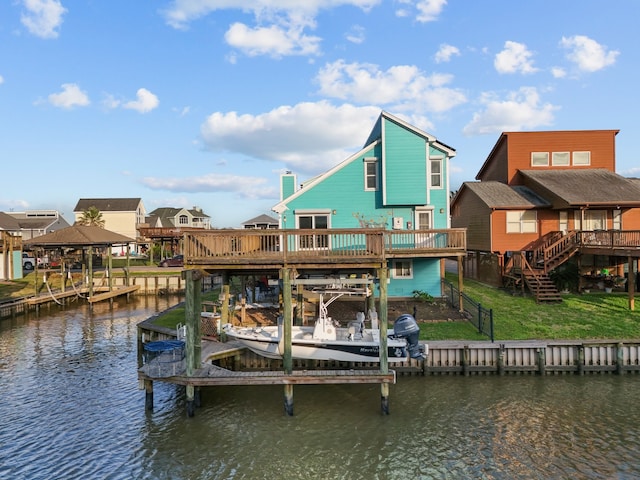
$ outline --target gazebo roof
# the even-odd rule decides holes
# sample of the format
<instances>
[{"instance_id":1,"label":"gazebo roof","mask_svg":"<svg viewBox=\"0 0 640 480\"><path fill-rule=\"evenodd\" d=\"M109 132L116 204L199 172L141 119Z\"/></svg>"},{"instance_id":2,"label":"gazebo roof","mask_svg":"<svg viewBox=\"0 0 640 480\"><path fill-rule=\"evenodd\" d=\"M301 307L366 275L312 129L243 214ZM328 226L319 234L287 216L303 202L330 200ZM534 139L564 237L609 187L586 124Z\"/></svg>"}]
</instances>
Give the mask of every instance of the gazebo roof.
<instances>
[{"instance_id":1,"label":"gazebo roof","mask_svg":"<svg viewBox=\"0 0 640 480\"><path fill-rule=\"evenodd\" d=\"M135 240L126 236L95 226L86 226L75 225L62 229L24 241L22 245L33 247L53 248L54 247L79 247L120 245L135 242Z\"/></svg>"}]
</instances>

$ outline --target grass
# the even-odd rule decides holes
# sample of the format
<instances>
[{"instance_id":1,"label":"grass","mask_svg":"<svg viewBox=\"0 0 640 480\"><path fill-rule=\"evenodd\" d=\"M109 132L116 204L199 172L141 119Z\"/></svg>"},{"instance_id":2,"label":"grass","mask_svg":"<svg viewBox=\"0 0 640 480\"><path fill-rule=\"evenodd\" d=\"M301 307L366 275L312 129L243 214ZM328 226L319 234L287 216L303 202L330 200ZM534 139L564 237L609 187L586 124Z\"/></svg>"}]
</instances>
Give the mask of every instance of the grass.
<instances>
[{"instance_id":1,"label":"grass","mask_svg":"<svg viewBox=\"0 0 640 480\"><path fill-rule=\"evenodd\" d=\"M485 307L493 310L494 318L494 332L496 340L565 339L640 339L640 304L633 312L629 309L627 293L609 293L571 294L563 295L563 302L559 304L537 304L533 297L514 296L510 292L483 284L466 278L464 284L465 293ZM461 326L458 330L445 324L437 324L424 331L425 339L475 339ZM457 275L447 274L447 279L457 284ZM475 333L474 327L469 323L469 328Z\"/></svg>"}]
</instances>

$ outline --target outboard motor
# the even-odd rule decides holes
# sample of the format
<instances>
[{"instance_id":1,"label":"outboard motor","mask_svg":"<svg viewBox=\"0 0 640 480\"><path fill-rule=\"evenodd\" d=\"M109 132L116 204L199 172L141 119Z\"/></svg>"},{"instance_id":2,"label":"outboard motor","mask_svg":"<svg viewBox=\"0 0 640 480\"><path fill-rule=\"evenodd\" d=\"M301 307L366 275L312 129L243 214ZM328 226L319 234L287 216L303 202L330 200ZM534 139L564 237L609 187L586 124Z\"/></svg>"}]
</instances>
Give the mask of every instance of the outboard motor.
<instances>
[{"instance_id":1,"label":"outboard motor","mask_svg":"<svg viewBox=\"0 0 640 480\"><path fill-rule=\"evenodd\" d=\"M418 340L420 329L414 317L409 314L403 314L398 317L394 323L394 336L401 338L405 338L407 341L409 354L411 358L419 359L424 357Z\"/></svg>"}]
</instances>

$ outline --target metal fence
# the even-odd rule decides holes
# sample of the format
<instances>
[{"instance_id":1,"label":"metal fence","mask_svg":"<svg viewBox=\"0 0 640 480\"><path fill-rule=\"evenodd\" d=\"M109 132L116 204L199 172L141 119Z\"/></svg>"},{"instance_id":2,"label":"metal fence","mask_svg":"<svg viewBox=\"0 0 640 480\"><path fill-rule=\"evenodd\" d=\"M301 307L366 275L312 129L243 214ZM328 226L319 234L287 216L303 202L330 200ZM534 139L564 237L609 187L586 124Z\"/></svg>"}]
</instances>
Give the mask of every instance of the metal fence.
<instances>
[{"instance_id":1,"label":"metal fence","mask_svg":"<svg viewBox=\"0 0 640 480\"><path fill-rule=\"evenodd\" d=\"M480 334L487 335L490 339L494 343L494 330L493 309L487 309L467 295L466 293L462 292L462 308L468 321L474 325ZM443 293L448 302L455 308L460 309L460 295L459 291L452 283L445 279L442 279Z\"/></svg>"}]
</instances>

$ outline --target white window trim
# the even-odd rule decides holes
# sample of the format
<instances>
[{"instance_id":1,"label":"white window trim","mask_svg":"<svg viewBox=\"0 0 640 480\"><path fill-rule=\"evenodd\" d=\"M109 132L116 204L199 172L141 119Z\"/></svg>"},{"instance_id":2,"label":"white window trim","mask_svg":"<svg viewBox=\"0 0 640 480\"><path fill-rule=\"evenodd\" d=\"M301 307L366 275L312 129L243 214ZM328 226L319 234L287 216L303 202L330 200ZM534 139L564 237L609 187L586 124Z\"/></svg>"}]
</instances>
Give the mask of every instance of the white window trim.
<instances>
[{"instance_id":1,"label":"white window trim","mask_svg":"<svg viewBox=\"0 0 640 480\"><path fill-rule=\"evenodd\" d=\"M391 270L392 274L392 278L397 279L402 279L404 280L413 279L413 261L405 259L403 260L392 260L392 268ZM407 275L398 275L396 271L398 263L408 264L408 268L410 273Z\"/></svg>"},{"instance_id":2,"label":"white window trim","mask_svg":"<svg viewBox=\"0 0 640 480\"><path fill-rule=\"evenodd\" d=\"M537 233L537 212L534 210L522 210L518 211L507 211L506 214L506 226L505 224L507 234L523 234ZM532 213L535 215L535 219L531 220L526 220L523 218L526 213ZM535 226L533 231L526 230L525 227L527 225L531 225ZM517 223L518 227L517 231L514 229L510 230L510 225L514 225ZM513 219L509 220L510 215L512 218L517 214L519 218L517 222Z\"/></svg>"},{"instance_id":3,"label":"white window trim","mask_svg":"<svg viewBox=\"0 0 640 480\"><path fill-rule=\"evenodd\" d=\"M575 166L589 166L591 165L590 158L590 151L576 151L572 152L572 164ZM586 154L586 162L577 162L576 159L576 154Z\"/></svg>"},{"instance_id":4,"label":"white window trim","mask_svg":"<svg viewBox=\"0 0 640 480\"><path fill-rule=\"evenodd\" d=\"M429 157L429 180L428 185L429 189L440 190L444 188L444 174L443 170L444 166L444 157L441 156ZM436 186L432 185L432 180L434 175L431 168L433 162L438 162L440 166L440 171L438 175L440 179L440 185Z\"/></svg>"},{"instance_id":5,"label":"white window trim","mask_svg":"<svg viewBox=\"0 0 640 480\"><path fill-rule=\"evenodd\" d=\"M614 209L612 213L612 229L615 230L622 230L622 210L620 209Z\"/></svg>"},{"instance_id":6,"label":"white window trim","mask_svg":"<svg viewBox=\"0 0 640 480\"><path fill-rule=\"evenodd\" d=\"M552 166L570 166L571 162L571 152L567 151L562 151L560 152L552 152ZM563 164L562 162L557 159L562 157L566 155L566 159Z\"/></svg>"},{"instance_id":7,"label":"white window trim","mask_svg":"<svg viewBox=\"0 0 640 480\"><path fill-rule=\"evenodd\" d=\"M363 159L364 181L364 191L378 191L380 183L379 172L379 159L376 157L366 157ZM368 164L375 164L375 187L373 188L367 186L367 180L369 177L367 170Z\"/></svg>"},{"instance_id":8,"label":"white window trim","mask_svg":"<svg viewBox=\"0 0 640 480\"><path fill-rule=\"evenodd\" d=\"M549 165L549 152L531 152L531 166L534 167L548 167ZM546 158L546 163L536 163L534 162L534 158L535 154L540 156L544 155Z\"/></svg>"}]
</instances>

